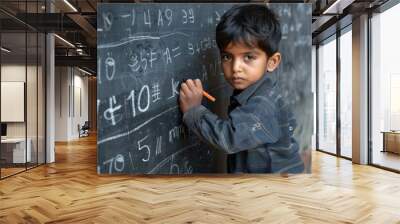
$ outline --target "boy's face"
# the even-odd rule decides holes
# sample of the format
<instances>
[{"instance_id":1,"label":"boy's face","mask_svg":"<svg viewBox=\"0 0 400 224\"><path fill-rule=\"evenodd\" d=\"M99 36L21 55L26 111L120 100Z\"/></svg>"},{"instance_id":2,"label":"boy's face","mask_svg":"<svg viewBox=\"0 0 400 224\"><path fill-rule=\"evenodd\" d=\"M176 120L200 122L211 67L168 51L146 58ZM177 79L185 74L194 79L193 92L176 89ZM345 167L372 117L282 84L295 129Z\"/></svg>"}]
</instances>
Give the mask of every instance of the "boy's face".
<instances>
[{"instance_id":1,"label":"boy's face","mask_svg":"<svg viewBox=\"0 0 400 224\"><path fill-rule=\"evenodd\" d=\"M264 74L267 70L267 64L268 58L265 52L258 48L250 48L242 43L235 43L231 42L221 53L221 60L225 78L231 85L234 89L241 90L245 89L262 78Z\"/></svg>"}]
</instances>

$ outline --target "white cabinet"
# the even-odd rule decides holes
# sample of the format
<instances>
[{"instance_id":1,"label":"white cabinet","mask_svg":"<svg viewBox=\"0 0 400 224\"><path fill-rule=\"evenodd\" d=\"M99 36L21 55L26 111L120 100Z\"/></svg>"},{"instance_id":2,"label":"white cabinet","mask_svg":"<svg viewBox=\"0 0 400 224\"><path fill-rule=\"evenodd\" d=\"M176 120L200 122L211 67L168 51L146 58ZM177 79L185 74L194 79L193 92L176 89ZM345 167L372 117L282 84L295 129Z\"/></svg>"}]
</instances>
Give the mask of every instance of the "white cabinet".
<instances>
[{"instance_id":1,"label":"white cabinet","mask_svg":"<svg viewBox=\"0 0 400 224\"><path fill-rule=\"evenodd\" d=\"M2 139L1 142L2 146L11 147L12 149L12 163L20 163L31 162L31 156L32 158L31 150L32 142L30 138L27 139L27 143L26 152L25 149L25 138L8 138L6 139ZM27 161L24 160L27 159Z\"/></svg>"}]
</instances>

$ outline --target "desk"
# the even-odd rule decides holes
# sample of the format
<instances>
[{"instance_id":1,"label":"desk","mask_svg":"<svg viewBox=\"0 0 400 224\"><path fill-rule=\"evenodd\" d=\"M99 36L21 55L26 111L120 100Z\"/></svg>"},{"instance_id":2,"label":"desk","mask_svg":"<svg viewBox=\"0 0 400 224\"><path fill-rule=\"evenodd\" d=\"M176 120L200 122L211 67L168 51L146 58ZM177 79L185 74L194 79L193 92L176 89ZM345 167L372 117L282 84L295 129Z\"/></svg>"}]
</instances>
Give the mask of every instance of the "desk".
<instances>
[{"instance_id":1,"label":"desk","mask_svg":"<svg viewBox=\"0 0 400 224\"><path fill-rule=\"evenodd\" d=\"M383 152L390 152L400 154L400 133L399 131L393 132L395 131L385 131L380 133L383 133Z\"/></svg>"},{"instance_id":2,"label":"desk","mask_svg":"<svg viewBox=\"0 0 400 224\"><path fill-rule=\"evenodd\" d=\"M1 139L2 150L1 154L2 158L6 160L6 162L13 163L20 163L31 162L31 145L32 143L30 138L26 139L28 143L25 152L25 138L7 138L5 139ZM24 160L27 158L27 161Z\"/></svg>"}]
</instances>

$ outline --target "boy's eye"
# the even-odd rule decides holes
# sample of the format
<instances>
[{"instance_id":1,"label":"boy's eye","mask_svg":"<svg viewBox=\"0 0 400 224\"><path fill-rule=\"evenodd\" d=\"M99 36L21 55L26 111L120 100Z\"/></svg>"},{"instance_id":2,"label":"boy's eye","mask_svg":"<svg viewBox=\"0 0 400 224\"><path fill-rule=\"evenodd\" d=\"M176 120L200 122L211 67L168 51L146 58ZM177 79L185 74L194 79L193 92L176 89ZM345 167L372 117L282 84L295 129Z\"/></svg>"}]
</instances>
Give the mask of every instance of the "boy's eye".
<instances>
[{"instance_id":1,"label":"boy's eye","mask_svg":"<svg viewBox=\"0 0 400 224\"><path fill-rule=\"evenodd\" d=\"M255 59L256 58L252 55L245 55L244 58L245 61L250 61Z\"/></svg>"},{"instance_id":2,"label":"boy's eye","mask_svg":"<svg viewBox=\"0 0 400 224\"><path fill-rule=\"evenodd\" d=\"M221 56L221 60L223 61L227 61L231 60L231 56L226 54L224 54Z\"/></svg>"}]
</instances>

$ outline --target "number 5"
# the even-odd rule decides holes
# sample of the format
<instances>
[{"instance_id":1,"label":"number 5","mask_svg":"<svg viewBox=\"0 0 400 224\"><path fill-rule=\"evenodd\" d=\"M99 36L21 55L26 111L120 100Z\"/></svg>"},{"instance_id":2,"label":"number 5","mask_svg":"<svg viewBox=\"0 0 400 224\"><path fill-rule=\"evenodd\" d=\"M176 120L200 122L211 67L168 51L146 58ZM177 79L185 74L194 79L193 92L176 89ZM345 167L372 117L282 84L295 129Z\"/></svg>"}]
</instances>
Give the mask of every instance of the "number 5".
<instances>
[{"instance_id":1,"label":"number 5","mask_svg":"<svg viewBox=\"0 0 400 224\"><path fill-rule=\"evenodd\" d=\"M141 142L145 140L148 136L145 137L138 141L138 150L141 151L142 149L146 149L146 150L148 154L147 158L142 158L142 161L145 162L149 161L150 157L150 147L147 145L142 145L141 147Z\"/></svg>"}]
</instances>

